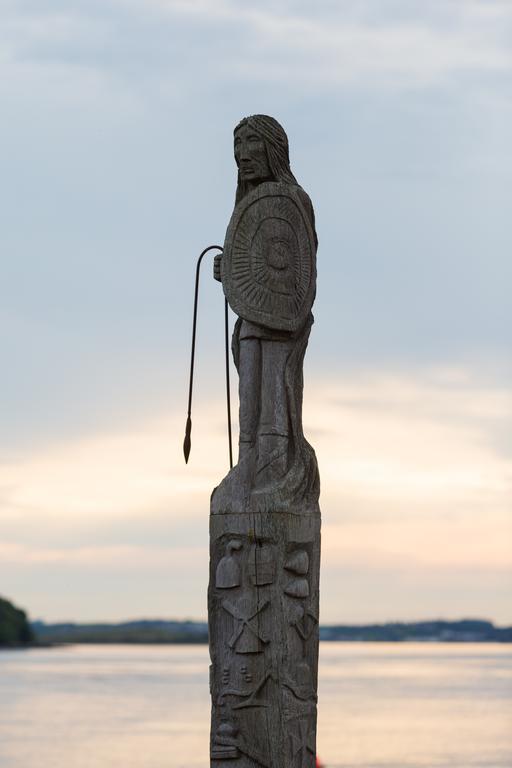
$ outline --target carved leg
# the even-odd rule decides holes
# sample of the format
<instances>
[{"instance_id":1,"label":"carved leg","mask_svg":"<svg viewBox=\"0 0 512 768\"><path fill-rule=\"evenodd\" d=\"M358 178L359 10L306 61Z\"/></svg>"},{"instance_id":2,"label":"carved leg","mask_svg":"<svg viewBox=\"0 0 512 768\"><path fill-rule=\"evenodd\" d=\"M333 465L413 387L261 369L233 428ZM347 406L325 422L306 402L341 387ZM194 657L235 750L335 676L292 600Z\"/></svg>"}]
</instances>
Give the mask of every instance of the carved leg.
<instances>
[{"instance_id":1,"label":"carved leg","mask_svg":"<svg viewBox=\"0 0 512 768\"><path fill-rule=\"evenodd\" d=\"M239 388L239 399L240 403L239 414L240 433L239 438L239 462L248 454L251 448L255 445L260 406L261 356L261 348L259 339L253 338L240 339Z\"/></svg>"},{"instance_id":2,"label":"carved leg","mask_svg":"<svg viewBox=\"0 0 512 768\"><path fill-rule=\"evenodd\" d=\"M288 447L289 421L287 397L285 382L285 372L286 364L290 351L290 343L286 342L270 340L262 340L261 369L261 411L258 435L257 485L263 485L279 479L286 473L288 462Z\"/></svg>"}]
</instances>

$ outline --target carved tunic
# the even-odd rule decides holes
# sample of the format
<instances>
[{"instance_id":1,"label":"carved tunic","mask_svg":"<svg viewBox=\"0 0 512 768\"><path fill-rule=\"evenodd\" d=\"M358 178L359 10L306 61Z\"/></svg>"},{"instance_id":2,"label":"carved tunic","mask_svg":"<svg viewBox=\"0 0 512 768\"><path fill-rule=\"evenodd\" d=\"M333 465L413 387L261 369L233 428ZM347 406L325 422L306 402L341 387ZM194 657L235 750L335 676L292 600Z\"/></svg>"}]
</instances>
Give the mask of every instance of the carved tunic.
<instances>
[{"instance_id":1,"label":"carved tunic","mask_svg":"<svg viewBox=\"0 0 512 768\"><path fill-rule=\"evenodd\" d=\"M222 263L222 284L230 306L239 316L233 336L233 352L240 379L240 460L214 493L212 511L221 512L234 508L251 510L282 509L290 504L309 505L318 500L318 474L313 450L304 437L302 427L302 373L303 359L313 319L311 309L316 289L316 238L313 209L308 196L300 186L279 182L264 182L244 197L235 208L226 235Z\"/></svg>"}]
</instances>

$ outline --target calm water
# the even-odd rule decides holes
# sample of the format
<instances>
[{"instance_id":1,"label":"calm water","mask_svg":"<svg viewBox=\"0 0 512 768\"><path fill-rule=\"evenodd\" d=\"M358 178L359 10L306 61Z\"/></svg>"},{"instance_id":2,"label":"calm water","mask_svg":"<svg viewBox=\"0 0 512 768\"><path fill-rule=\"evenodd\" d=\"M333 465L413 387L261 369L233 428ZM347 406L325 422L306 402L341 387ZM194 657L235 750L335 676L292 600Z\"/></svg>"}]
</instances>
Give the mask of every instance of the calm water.
<instances>
[{"instance_id":1,"label":"calm water","mask_svg":"<svg viewBox=\"0 0 512 768\"><path fill-rule=\"evenodd\" d=\"M206 646L98 646L0 653L0 768L206 768L208 764L208 656ZM493 645L336 644L321 644L318 753L329 768L512 768L512 647Z\"/></svg>"}]
</instances>

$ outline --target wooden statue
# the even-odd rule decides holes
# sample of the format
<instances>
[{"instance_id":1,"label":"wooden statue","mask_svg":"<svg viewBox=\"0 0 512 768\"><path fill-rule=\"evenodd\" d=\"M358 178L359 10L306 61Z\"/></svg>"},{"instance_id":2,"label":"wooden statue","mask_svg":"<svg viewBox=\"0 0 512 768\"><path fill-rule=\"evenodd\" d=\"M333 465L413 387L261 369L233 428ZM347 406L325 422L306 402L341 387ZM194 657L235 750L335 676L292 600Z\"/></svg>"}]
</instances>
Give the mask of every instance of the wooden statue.
<instances>
[{"instance_id":1,"label":"wooden statue","mask_svg":"<svg viewBox=\"0 0 512 768\"><path fill-rule=\"evenodd\" d=\"M235 207L226 235L223 254L215 259L214 276L220 279L228 302L238 317L232 340L233 355L239 376L240 419L239 460L212 494L210 521L210 580L208 601L211 667L210 685L212 698L211 765L217 768L313 768L315 764L318 648L318 618L320 542L319 478L315 453L302 434L303 360L313 320L311 309L315 297L317 241L312 203L290 170L287 135L276 120L263 114L244 118L234 130L234 151L239 173Z\"/></svg>"}]
</instances>

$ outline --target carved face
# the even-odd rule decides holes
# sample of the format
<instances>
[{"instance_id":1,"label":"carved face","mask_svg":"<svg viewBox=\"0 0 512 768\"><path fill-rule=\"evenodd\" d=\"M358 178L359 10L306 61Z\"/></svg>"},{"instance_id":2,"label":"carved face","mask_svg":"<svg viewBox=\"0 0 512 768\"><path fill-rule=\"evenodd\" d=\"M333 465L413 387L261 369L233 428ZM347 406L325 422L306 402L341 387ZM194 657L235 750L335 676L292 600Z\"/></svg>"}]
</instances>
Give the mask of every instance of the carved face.
<instances>
[{"instance_id":1,"label":"carved face","mask_svg":"<svg viewBox=\"0 0 512 768\"><path fill-rule=\"evenodd\" d=\"M265 145L263 138L248 124L244 124L235 132L234 141L234 150L235 158L240 174L241 180L254 184L258 184L266 180L270 180L272 177Z\"/></svg>"}]
</instances>

